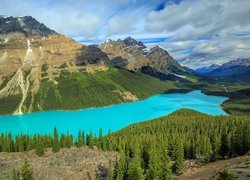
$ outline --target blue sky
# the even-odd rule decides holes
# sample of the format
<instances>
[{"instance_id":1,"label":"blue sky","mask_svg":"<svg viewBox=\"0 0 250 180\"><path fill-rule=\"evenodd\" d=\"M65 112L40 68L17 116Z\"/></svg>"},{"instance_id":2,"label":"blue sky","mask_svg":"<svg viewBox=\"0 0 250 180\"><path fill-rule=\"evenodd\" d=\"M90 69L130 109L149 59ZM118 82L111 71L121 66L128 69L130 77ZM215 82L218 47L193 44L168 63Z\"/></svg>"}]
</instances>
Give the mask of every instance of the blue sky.
<instances>
[{"instance_id":1,"label":"blue sky","mask_svg":"<svg viewBox=\"0 0 250 180\"><path fill-rule=\"evenodd\" d=\"M216 63L219 64L233 59L250 57L250 0L153 0L149 1L145 0L41 0L0 0L0 13L9 16L20 16L31 15L39 21L58 32L71 37L86 44L100 43L108 39L114 39L123 38L130 36L145 43L149 48L153 46L158 45L164 48L177 60L183 65L194 68L208 65Z\"/></svg>"}]
</instances>

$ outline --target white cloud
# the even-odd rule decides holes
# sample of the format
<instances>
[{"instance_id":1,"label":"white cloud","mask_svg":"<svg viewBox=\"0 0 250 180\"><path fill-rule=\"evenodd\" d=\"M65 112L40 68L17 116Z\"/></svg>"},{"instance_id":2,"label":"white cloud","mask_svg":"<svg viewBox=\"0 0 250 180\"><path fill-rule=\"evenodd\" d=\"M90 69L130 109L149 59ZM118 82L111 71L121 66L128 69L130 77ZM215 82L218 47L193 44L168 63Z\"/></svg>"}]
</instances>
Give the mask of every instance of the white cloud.
<instances>
[{"instance_id":1,"label":"white cloud","mask_svg":"<svg viewBox=\"0 0 250 180\"><path fill-rule=\"evenodd\" d=\"M224 0L218 1L212 0L208 1L204 0L198 0L190 1L186 0L178 5L174 4L167 6L164 10L157 12L153 11L148 14L146 28L148 32L161 33L171 33L171 38L168 42L160 44L164 47L178 60L184 65L195 68L200 66L209 65L213 63L223 63L223 62L242 57L250 57L250 38L249 40L250 32L250 0ZM245 34L245 36L237 36L240 34ZM191 51L188 53L182 53L184 52L189 50Z\"/></svg>"},{"instance_id":2,"label":"white cloud","mask_svg":"<svg viewBox=\"0 0 250 180\"><path fill-rule=\"evenodd\" d=\"M202 66L216 62L218 63L242 57L250 57L250 0L185 0L177 4L170 0L166 3L166 7L158 12L154 9L160 4L166 2L166 0L154 0L150 1L140 0L111 0L107 1L101 0L68 0L64 1L58 0L46 0L42 1L30 0L0 0L0 14L19 16L31 15L44 24L60 33L83 40L85 42L99 42L108 38L115 39L130 36L138 39L153 38L157 37L168 38L167 42L158 43L172 54L175 59L179 60L182 64L194 67ZM147 45L152 46L155 44L148 44Z\"/></svg>"}]
</instances>

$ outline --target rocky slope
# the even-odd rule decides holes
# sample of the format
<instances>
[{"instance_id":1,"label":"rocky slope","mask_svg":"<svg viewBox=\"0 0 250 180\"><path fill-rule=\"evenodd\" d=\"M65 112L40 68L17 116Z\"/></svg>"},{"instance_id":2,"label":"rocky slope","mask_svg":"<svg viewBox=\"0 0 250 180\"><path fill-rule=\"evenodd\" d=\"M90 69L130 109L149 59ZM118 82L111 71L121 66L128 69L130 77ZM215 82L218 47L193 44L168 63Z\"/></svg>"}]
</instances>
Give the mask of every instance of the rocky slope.
<instances>
[{"instance_id":1,"label":"rocky slope","mask_svg":"<svg viewBox=\"0 0 250 180\"><path fill-rule=\"evenodd\" d=\"M0 179L11 179L12 171L15 167L15 170L20 172L25 159L26 157L33 170L34 175L36 179L40 180L49 179L65 179L69 180L78 179L105 179L107 173L107 169L110 164L114 163L118 155L116 152L105 152L97 150L92 150L86 147L78 148L62 149L57 153L53 153L49 148L45 153L44 157L38 157L34 151L25 152L9 153L0 153Z\"/></svg>"},{"instance_id":2,"label":"rocky slope","mask_svg":"<svg viewBox=\"0 0 250 180\"><path fill-rule=\"evenodd\" d=\"M228 62L221 65L214 65L207 67L200 68L195 70L196 73L203 75L207 77L214 78L220 80L238 82L250 82L250 60L249 58L247 59L239 59L231 61Z\"/></svg>"},{"instance_id":3,"label":"rocky slope","mask_svg":"<svg viewBox=\"0 0 250 180\"><path fill-rule=\"evenodd\" d=\"M129 37L122 40L118 39L117 41L108 40L99 46L100 49L107 54L110 60L112 66L115 66L125 68L139 72L151 75L164 80L185 81L190 81L190 78L195 78L191 72L180 66L180 64L176 61L171 56L167 51L157 46L149 50L147 50L145 45L141 42Z\"/></svg>"}]
</instances>

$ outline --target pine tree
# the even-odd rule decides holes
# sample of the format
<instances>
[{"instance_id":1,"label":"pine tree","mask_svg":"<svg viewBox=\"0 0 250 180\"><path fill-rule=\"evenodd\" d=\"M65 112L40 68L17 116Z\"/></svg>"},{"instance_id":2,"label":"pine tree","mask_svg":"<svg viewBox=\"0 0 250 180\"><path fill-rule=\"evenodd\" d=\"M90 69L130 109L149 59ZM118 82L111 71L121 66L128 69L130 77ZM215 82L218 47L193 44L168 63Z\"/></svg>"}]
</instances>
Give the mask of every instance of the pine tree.
<instances>
[{"instance_id":1,"label":"pine tree","mask_svg":"<svg viewBox=\"0 0 250 180\"><path fill-rule=\"evenodd\" d=\"M220 153L223 157L224 158L228 156L229 150L229 137L227 131L228 130L224 127L223 129L222 127L221 138L221 144Z\"/></svg>"},{"instance_id":2,"label":"pine tree","mask_svg":"<svg viewBox=\"0 0 250 180\"><path fill-rule=\"evenodd\" d=\"M155 143L153 143L151 146L151 148L149 154L149 165L148 165L149 167L147 179L152 180L154 180L161 179L162 173L162 166L160 158L158 154L157 155L156 147ZM154 142L156 141L152 141Z\"/></svg>"},{"instance_id":3,"label":"pine tree","mask_svg":"<svg viewBox=\"0 0 250 180\"><path fill-rule=\"evenodd\" d=\"M91 148L93 148L94 144L93 135L92 136L92 131L90 131L89 135L87 137L86 144Z\"/></svg>"},{"instance_id":4,"label":"pine tree","mask_svg":"<svg viewBox=\"0 0 250 180\"><path fill-rule=\"evenodd\" d=\"M206 160L209 161L213 153L212 148L212 144L211 146L210 139L206 136L204 136L203 139L203 145L202 150L203 148L203 153L205 157Z\"/></svg>"},{"instance_id":5,"label":"pine tree","mask_svg":"<svg viewBox=\"0 0 250 180\"><path fill-rule=\"evenodd\" d=\"M106 180L113 180L114 178L114 168L112 164L110 163L109 162L109 166L107 170L107 176Z\"/></svg>"},{"instance_id":6,"label":"pine tree","mask_svg":"<svg viewBox=\"0 0 250 180\"><path fill-rule=\"evenodd\" d=\"M52 149L54 153L57 152L59 152L60 148L59 146L58 133L56 127L54 129L54 133L53 144Z\"/></svg>"},{"instance_id":7,"label":"pine tree","mask_svg":"<svg viewBox=\"0 0 250 180\"><path fill-rule=\"evenodd\" d=\"M235 142L234 140L235 144L235 150L237 155L242 155L244 154L243 135L243 130L242 126L238 126L236 129L235 134Z\"/></svg>"},{"instance_id":8,"label":"pine tree","mask_svg":"<svg viewBox=\"0 0 250 180\"><path fill-rule=\"evenodd\" d=\"M102 129L100 129L99 132L98 143L97 144L98 148L102 148L103 146L103 140Z\"/></svg>"},{"instance_id":9,"label":"pine tree","mask_svg":"<svg viewBox=\"0 0 250 180\"><path fill-rule=\"evenodd\" d=\"M169 157L167 152L165 152L165 154L163 158L163 162L162 167L163 165L163 170L162 179L167 180L173 180L173 177L171 168L171 164L170 157Z\"/></svg>"},{"instance_id":10,"label":"pine tree","mask_svg":"<svg viewBox=\"0 0 250 180\"><path fill-rule=\"evenodd\" d=\"M129 162L128 166L127 177L128 180L144 180L145 178L143 172L143 168L142 170L141 165L139 157L135 157Z\"/></svg>"},{"instance_id":11,"label":"pine tree","mask_svg":"<svg viewBox=\"0 0 250 180\"><path fill-rule=\"evenodd\" d=\"M177 174L181 174L184 167L184 153L183 144L181 138L177 137L176 137L174 142L175 142L173 146L172 158L174 162L173 167L173 172Z\"/></svg>"},{"instance_id":12,"label":"pine tree","mask_svg":"<svg viewBox=\"0 0 250 180\"><path fill-rule=\"evenodd\" d=\"M125 170L125 166L126 160L124 152L120 152L120 159L118 160L116 159L115 174L115 179L118 180L123 180L124 178Z\"/></svg>"},{"instance_id":13,"label":"pine tree","mask_svg":"<svg viewBox=\"0 0 250 180\"><path fill-rule=\"evenodd\" d=\"M24 163L21 170L21 179L24 180L34 180L35 178L33 176L33 172L31 167L26 158L24 161Z\"/></svg>"},{"instance_id":14,"label":"pine tree","mask_svg":"<svg viewBox=\"0 0 250 180\"><path fill-rule=\"evenodd\" d=\"M67 132L66 139L66 147L69 148L71 147L72 143L72 139L69 133L70 132Z\"/></svg>"},{"instance_id":15,"label":"pine tree","mask_svg":"<svg viewBox=\"0 0 250 180\"><path fill-rule=\"evenodd\" d=\"M216 135L216 132L211 132L210 137L211 146L212 150L212 154L210 160L211 161L215 161L218 157L220 149L220 137L219 139Z\"/></svg>"},{"instance_id":16,"label":"pine tree","mask_svg":"<svg viewBox=\"0 0 250 180\"><path fill-rule=\"evenodd\" d=\"M36 154L39 156L43 156L44 152L44 147L42 138L39 136L38 137L36 145Z\"/></svg>"},{"instance_id":17,"label":"pine tree","mask_svg":"<svg viewBox=\"0 0 250 180\"><path fill-rule=\"evenodd\" d=\"M84 133L80 130L79 129L77 143L77 147L82 147L84 144Z\"/></svg>"}]
</instances>

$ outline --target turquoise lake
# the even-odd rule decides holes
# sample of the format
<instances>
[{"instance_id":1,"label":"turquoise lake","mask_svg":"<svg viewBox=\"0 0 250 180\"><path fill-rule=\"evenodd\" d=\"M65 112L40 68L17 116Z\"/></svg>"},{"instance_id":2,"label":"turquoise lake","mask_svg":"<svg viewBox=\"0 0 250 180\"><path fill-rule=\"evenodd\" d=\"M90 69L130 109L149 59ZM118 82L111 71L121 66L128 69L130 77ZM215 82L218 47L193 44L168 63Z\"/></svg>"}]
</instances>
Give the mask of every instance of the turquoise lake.
<instances>
[{"instance_id":1,"label":"turquoise lake","mask_svg":"<svg viewBox=\"0 0 250 180\"><path fill-rule=\"evenodd\" d=\"M87 133L91 131L97 135L101 127L105 135L109 131L107 130L115 131L134 123L152 119L172 113L172 112L182 108L188 108L202 112L211 115L227 115L220 107L220 104L227 99L227 97L206 95L197 90L192 92L184 93L163 94L155 95L147 99L140 101L120 104L98 108L91 108L82 110L70 111L52 111L29 113L30 114L14 115L0 116L0 133L11 132L13 136L22 133L27 133L31 135L36 133L45 134L50 134L53 132L53 128L56 126L59 133L65 133L68 131L76 136L80 128Z\"/></svg>"}]
</instances>

